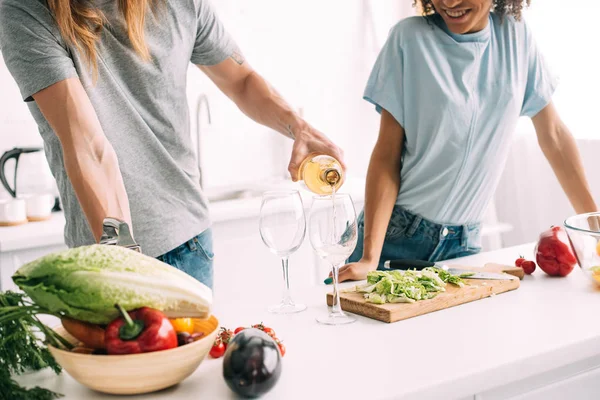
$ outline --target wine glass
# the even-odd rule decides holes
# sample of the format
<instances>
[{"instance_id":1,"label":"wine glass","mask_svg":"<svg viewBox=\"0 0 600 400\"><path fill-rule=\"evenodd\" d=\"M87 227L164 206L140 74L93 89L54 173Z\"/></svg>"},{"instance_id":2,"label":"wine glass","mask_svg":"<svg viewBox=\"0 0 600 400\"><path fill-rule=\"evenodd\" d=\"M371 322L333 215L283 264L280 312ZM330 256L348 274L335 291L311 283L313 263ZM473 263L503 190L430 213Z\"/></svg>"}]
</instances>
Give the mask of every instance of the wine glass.
<instances>
[{"instance_id":1,"label":"wine glass","mask_svg":"<svg viewBox=\"0 0 600 400\"><path fill-rule=\"evenodd\" d=\"M331 264L333 279L333 306L327 316L316 318L319 323L332 325L345 324L355 322L355 318L345 313L341 310L338 286L338 271L355 249L357 242L357 229L356 212L350 194L338 194L329 196L321 196L314 198L309 217L309 236L311 244L317 255Z\"/></svg>"},{"instance_id":2,"label":"wine glass","mask_svg":"<svg viewBox=\"0 0 600 400\"><path fill-rule=\"evenodd\" d=\"M304 240L306 229L306 222L302 200L297 190L290 191L270 191L263 194L260 216L260 234L263 241L270 251L281 257L283 270L284 288L282 299L280 304L268 307L269 312L283 314L296 313L306 309L306 305L296 303L291 299L288 271L288 257L297 250Z\"/></svg>"}]
</instances>

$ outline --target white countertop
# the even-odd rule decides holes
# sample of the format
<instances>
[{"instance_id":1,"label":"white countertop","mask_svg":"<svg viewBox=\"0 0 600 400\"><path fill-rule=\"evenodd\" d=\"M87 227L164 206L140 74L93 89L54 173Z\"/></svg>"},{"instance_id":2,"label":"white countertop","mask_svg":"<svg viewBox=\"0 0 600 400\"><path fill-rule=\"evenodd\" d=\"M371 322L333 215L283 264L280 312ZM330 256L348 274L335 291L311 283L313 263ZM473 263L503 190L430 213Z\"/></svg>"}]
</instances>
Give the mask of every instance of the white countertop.
<instances>
[{"instance_id":1,"label":"white countertop","mask_svg":"<svg viewBox=\"0 0 600 400\"><path fill-rule=\"evenodd\" d=\"M595 357L600 366L600 319L598 315L600 292L577 268L568 278L550 278L538 269L533 276L526 276L518 290L445 310L390 324L361 317L354 324L336 327L320 326L315 321L315 315L326 312L325 295L328 288L321 286L296 294L297 301L302 301L310 306L306 312L289 316L270 315L264 308L273 300L272 296L248 286L244 292L228 293L225 287L216 291L214 313L223 325L231 328L263 321L274 328L287 347L280 381L264 399L400 399L447 399L460 398L534 377L539 374ZM145 399L226 399L234 397L222 378L222 359L207 358L193 375L176 387L155 394L141 396ZM65 394L65 399L121 399L92 392L77 383L66 374L57 377L45 372L18 378L23 383L43 386ZM490 262L512 264L520 253L531 258L533 245L529 244L474 256L451 262L477 266ZM253 267L263 260L248 260Z\"/></svg>"},{"instance_id":2,"label":"white countertop","mask_svg":"<svg viewBox=\"0 0 600 400\"><path fill-rule=\"evenodd\" d=\"M36 222L30 222L22 225L10 227L0 227L0 253L21 250L31 248L38 248L50 246L59 246L64 244L64 230L65 220L63 212L57 212L52 214L51 219L46 221Z\"/></svg>"}]
</instances>

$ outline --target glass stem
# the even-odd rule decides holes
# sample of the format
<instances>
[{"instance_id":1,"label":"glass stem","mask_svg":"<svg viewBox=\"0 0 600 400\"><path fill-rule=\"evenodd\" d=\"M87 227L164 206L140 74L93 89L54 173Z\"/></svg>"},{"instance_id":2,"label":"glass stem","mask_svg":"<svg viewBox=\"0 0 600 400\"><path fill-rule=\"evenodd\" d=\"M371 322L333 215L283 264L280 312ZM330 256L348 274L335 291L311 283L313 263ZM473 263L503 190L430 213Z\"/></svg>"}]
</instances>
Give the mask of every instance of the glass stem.
<instances>
[{"instance_id":1,"label":"glass stem","mask_svg":"<svg viewBox=\"0 0 600 400\"><path fill-rule=\"evenodd\" d=\"M333 288L333 302L332 307L331 314L343 314L340 304L340 297L338 287L338 277L339 267L335 265L332 265Z\"/></svg>"},{"instance_id":2,"label":"glass stem","mask_svg":"<svg viewBox=\"0 0 600 400\"><path fill-rule=\"evenodd\" d=\"M292 305L294 304L291 298L290 291L288 268L288 257L282 257L282 264L284 284L284 288L283 292L282 303L286 305Z\"/></svg>"}]
</instances>

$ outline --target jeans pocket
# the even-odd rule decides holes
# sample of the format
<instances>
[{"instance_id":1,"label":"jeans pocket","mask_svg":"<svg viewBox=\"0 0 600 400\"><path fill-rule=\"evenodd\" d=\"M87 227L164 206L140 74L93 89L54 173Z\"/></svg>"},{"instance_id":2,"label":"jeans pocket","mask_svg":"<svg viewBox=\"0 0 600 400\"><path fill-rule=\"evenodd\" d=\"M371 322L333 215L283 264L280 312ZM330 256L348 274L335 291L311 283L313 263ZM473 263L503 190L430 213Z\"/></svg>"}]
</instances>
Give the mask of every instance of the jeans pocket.
<instances>
[{"instance_id":1,"label":"jeans pocket","mask_svg":"<svg viewBox=\"0 0 600 400\"><path fill-rule=\"evenodd\" d=\"M395 240L403 238L408 230L411 224L409 220L406 216L403 211L396 207L395 207L387 227L385 239L388 240Z\"/></svg>"},{"instance_id":2,"label":"jeans pocket","mask_svg":"<svg viewBox=\"0 0 600 400\"><path fill-rule=\"evenodd\" d=\"M482 249L482 245L481 230L479 224L474 226L466 227L463 229L467 229L466 236L466 242L465 247L466 251L474 254L480 252Z\"/></svg>"},{"instance_id":3,"label":"jeans pocket","mask_svg":"<svg viewBox=\"0 0 600 400\"><path fill-rule=\"evenodd\" d=\"M407 227L397 227L389 225L386 231L385 239L388 240L395 240L400 239L404 237L407 230Z\"/></svg>"},{"instance_id":4,"label":"jeans pocket","mask_svg":"<svg viewBox=\"0 0 600 400\"><path fill-rule=\"evenodd\" d=\"M204 257L209 261L213 261L214 259L213 242L212 237L212 233L209 229L193 239L195 246L195 252L196 252Z\"/></svg>"}]
</instances>

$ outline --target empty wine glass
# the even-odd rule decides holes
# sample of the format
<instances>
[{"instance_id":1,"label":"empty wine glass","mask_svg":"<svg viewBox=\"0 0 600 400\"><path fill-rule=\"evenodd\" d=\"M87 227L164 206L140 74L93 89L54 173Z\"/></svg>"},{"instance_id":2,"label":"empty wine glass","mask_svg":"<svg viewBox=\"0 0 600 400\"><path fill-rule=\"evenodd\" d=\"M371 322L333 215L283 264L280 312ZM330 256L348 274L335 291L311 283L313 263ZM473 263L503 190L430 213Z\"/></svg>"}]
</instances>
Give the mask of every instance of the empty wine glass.
<instances>
[{"instance_id":1,"label":"empty wine glass","mask_svg":"<svg viewBox=\"0 0 600 400\"><path fill-rule=\"evenodd\" d=\"M269 307L268 310L273 313L286 314L299 312L306 309L306 305L296 303L291 299L288 271L288 257L297 250L304 240L306 229L306 222L302 200L298 191L272 191L264 193L261 207L260 220L260 233L263 241L270 251L282 258L284 289L282 299L280 304Z\"/></svg>"},{"instance_id":2,"label":"empty wine glass","mask_svg":"<svg viewBox=\"0 0 600 400\"><path fill-rule=\"evenodd\" d=\"M331 264L333 279L333 306L327 316L317 318L318 323L333 325L355 322L355 318L345 313L341 310L338 286L338 273L340 266L344 264L355 248L357 243L357 225L355 208L350 195L343 194L315 197L311 209L309 219L309 236L311 244L318 256Z\"/></svg>"}]
</instances>

